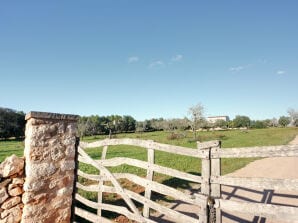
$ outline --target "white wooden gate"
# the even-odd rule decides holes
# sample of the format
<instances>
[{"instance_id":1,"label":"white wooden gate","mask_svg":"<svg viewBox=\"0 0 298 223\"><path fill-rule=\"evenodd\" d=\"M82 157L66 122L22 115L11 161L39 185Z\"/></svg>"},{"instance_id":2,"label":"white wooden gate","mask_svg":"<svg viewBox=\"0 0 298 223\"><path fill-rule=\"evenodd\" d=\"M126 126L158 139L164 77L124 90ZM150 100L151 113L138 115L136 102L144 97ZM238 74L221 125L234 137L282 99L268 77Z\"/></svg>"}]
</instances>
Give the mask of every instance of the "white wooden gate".
<instances>
[{"instance_id":1,"label":"white wooden gate","mask_svg":"<svg viewBox=\"0 0 298 223\"><path fill-rule=\"evenodd\" d=\"M197 149L193 149L184 147L157 143L150 140L128 139L107 139L90 143L80 143L78 150L78 161L87 164L91 165L100 171L99 175L87 174L78 169L78 176L97 182L96 184L88 185L84 185L78 182L76 184L77 188L85 191L98 192L98 197L97 202L91 201L76 193L75 199L87 206L97 210L97 214L88 211L78 207L75 208L75 214L91 222L111 222L102 216L101 211L105 210L118 213L125 216L130 219L139 222L146 222L151 223L155 222L150 217L150 209L155 210L173 220L173 222L179 222L196 223L207 222L207 196L201 193L190 195L173 188L154 181L153 176L154 172L197 183L201 183L205 191L210 182L203 182L203 178L200 176L180 171L167 167L162 166L155 164L154 159L155 150L163 151L169 153L183 155L193 157L200 159L207 155L204 149L218 146L218 141L199 144ZM150 199L152 191L171 197L196 206L200 207L200 211L195 218L171 209ZM140 160L124 157L119 157L106 159L107 150L109 145L129 145L147 149L147 162ZM143 178L133 174L125 173L112 173L106 167L118 166L123 164L126 164L147 170L147 177ZM127 206L120 206L103 203L102 193L116 193L122 197ZM145 194L143 196L133 191L122 188L118 180L124 178L145 188ZM86 148L96 148L103 147L102 160L93 160L85 151ZM134 201L144 204L142 212L137 208ZM109 182L110 187L104 183Z\"/></svg>"}]
</instances>

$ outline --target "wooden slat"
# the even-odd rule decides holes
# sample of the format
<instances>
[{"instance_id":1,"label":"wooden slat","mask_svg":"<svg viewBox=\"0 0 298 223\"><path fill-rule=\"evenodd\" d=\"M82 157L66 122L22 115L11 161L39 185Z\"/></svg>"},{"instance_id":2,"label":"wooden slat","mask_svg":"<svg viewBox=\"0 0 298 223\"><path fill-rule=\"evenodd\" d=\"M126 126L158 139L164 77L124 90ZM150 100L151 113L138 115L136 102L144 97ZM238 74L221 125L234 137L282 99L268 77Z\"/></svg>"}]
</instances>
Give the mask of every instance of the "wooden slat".
<instances>
[{"instance_id":1,"label":"wooden slat","mask_svg":"<svg viewBox=\"0 0 298 223\"><path fill-rule=\"evenodd\" d=\"M108 177L109 177L109 179L115 187L117 189L117 193L121 195L123 199L135 214L140 214L138 210L134 204L130 199L124 192L122 187L121 187L119 183L116 179L104 166L100 165L96 162L90 157L88 155L84 150L79 147L78 146L78 151L81 156L93 166L99 170Z\"/></svg>"},{"instance_id":2,"label":"wooden slat","mask_svg":"<svg viewBox=\"0 0 298 223\"><path fill-rule=\"evenodd\" d=\"M99 181L98 186L99 189L98 194L98 203L102 203L103 196L102 187L104 183L103 178L103 174L101 170L100 172L101 180ZM109 146L104 146L102 152L101 160L105 160L108 147ZM102 212L101 208L99 207L97 212L98 216L101 216Z\"/></svg>"},{"instance_id":3,"label":"wooden slat","mask_svg":"<svg viewBox=\"0 0 298 223\"><path fill-rule=\"evenodd\" d=\"M140 215L130 212L126 207L108 204L103 203L101 204L91 201L85 198L78 194L76 194L76 200L94 209L98 209L98 207L101 207L101 209L113 212L124 215L125 216L132 220L133 220L140 222L144 222L153 223L155 222L149 219L146 219ZM114 189L114 193L116 193L116 190L113 186ZM105 185L104 187L106 187Z\"/></svg>"},{"instance_id":4,"label":"wooden slat","mask_svg":"<svg viewBox=\"0 0 298 223\"><path fill-rule=\"evenodd\" d=\"M152 181L153 179L154 171L150 168L154 162L154 150L152 149L148 149L148 154L147 152L148 159L148 163L150 164L148 169L147 170L147 180ZM145 188L145 198L149 199L150 201L151 197L151 188L148 183ZM145 203L143 209L143 216L147 218L149 218L150 212L149 206Z\"/></svg>"},{"instance_id":5,"label":"wooden slat","mask_svg":"<svg viewBox=\"0 0 298 223\"><path fill-rule=\"evenodd\" d=\"M212 159L211 160L211 176L213 176L216 178L220 177L221 173L221 159L219 158L214 158ZM211 197L214 198L221 198L221 186L220 184L216 184L211 181ZM216 209L216 223L221 223L221 211L218 207L218 209ZM220 150L220 143L221 142L217 141L218 142L216 147L211 148L211 152ZM212 152L211 155L212 157Z\"/></svg>"},{"instance_id":6,"label":"wooden slat","mask_svg":"<svg viewBox=\"0 0 298 223\"><path fill-rule=\"evenodd\" d=\"M199 142L197 143L197 147L199 150L202 149L214 148L219 146L220 144L219 140L212 140L214 141Z\"/></svg>"},{"instance_id":7,"label":"wooden slat","mask_svg":"<svg viewBox=\"0 0 298 223\"><path fill-rule=\"evenodd\" d=\"M198 142L197 146L198 146L198 150L200 150L203 155L203 157L201 163L201 174L202 178L201 189L201 193L207 197L211 196L210 195L210 180L209 182L210 176L210 171L211 166L210 155L210 147L206 148L203 147L203 148L199 146L200 145ZM209 222L209 216L208 209L207 205L205 206L202 212L201 221L205 223Z\"/></svg>"},{"instance_id":8,"label":"wooden slat","mask_svg":"<svg viewBox=\"0 0 298 223\"><path fill-rule=\"evenodd\" d=\"M149 186L153 192L154 191L155 191L161 194L166 195L185 202L196 205L200 206L205 200L205 196L204 196L200 194L189 195L168 186L152 181L142 178L132 174L124 173L116 173L115 172L114 177L118 179L125 178L139 185L144 186L142 187ZM98 188L97 185L90 185L86 186L82 185L79 183L77 183L77 187L83 190L93 192L98 192Z\"/></svg>"},{"instance_id":9,"label":"wooden slat","mask_svg":"<svg viewBox=\"0 0 298 223\"><path fill-rule=\"evenodd\" d=\"M238 212L243 213L250 214L254 216L260 216L265 217L272 220L276 220L282 222L286 222L297 223L298 221L298 208L296 207L290 207L277 205L265 204L249 202L239 202L228 200L218 199L220 200L216 200L216 207L231 212Z\"/></svg>"},{"instance_id":10,"label":"wooden slat","mask_svg":"<svg viewBox=\"0 0 298 223\"><path fill-rule=\"evenodd\" d=\"M259 188L277 190L292 190L297 191L298 189L298 179L280 179L260 178L252 178L236 177L232 177L223 176L219 177L211 177L211 183L227 185L232 186L237 186L249 188Z\"/></svg>"},{"instance_id":11,"label":"wooden slat","mask_svg":"<svg viewBox=\"0 0 298 223\"><path fill-rule=\"evenodd\" d=\"M98 175L90 174L88 174L82 171L78 170L78 175L89 180L97 181L101 180L102 177Z\"/></svg>"},{"instance_id":12,"label":"wooden slat","mask_svg":"<svg viewBox=\"0 0 298 223\"><path fill-rule=\"evenodd\" d=\"M201 193L208 196L210 195L210 183L209 181L210 177L211 165L210 161L211 162L209 158L205 159L206 158L202 159L201 168L202 183L201 184ZM204 149L204 153L208 153L209 155L210 149Z\"/></svg>"},{"instance_id":13,"label":"wooden slat","mask_svg":"<svg viewBox=\"0 0 298 223\"><path fill-rule=\"evenodd\" d=\"M141 203L145 204L145 203L151 208L165 215L170 218L176 222L199 223L198 219L193 218L173 210L159 204L136 193L129 190L125 190L126 193L133 199ZM115 193L115 189L113 187L105 186L105 191L111 193Z\"/></svg>"},{"instance_id":14,"label":"wooden slat","mask_svg":"<svg viewBox=\"0 0 298 223\"><path fill-rule=\"evenodd\" d=\"M152 142L152 140L144 140L136 139L124 138L122 139L106 139L90 143L80 143L80 146L85 149L86 148L93 148L100 147L108 145L129 145L141 147L149 149L150 148L156 150L182 155L194 157L200 157L201 153L197 150L185 147L177 146L173 145L163 144L155 142Z\"/></svg>"},{"instance_id":15,"label":"wooden slat","mask_svg":"<svg viewBox=\"0 0 298 223\"><path fill-rule=\"evenodd\" d=\"M202 177L180 171L166 167L161 166L156 164L150 164L150 169L155 172L161 173L167 175L186 180L193 182L200 183L202 182ZM135 159L124 157L115 157L117 158L113 158L104 160L96 160L100 165L108 167L112 167L121 165L125 164L138 167L141 168L146 169L149 167L147 162ZM90 164L90 162L83 157L79 155L78 158L79 162L85 163L86 164Z\"/></svg>"},{"instance_id":16,"label":"wooden slat","mask_svg":"<svg viewBox=\"0 0 298 223\"><path fill-rule=\"evenodd\" d=\"M110 167L117 166L125 164L138 167L145 169L150 168L152 171L160 173L178 178L198 183L201 183L202 179L200 176L198 176L173 169L155 164L148 164L147 162L135 159L123 157L117 157L115 158L107 159L102 161L98 160L97 161L99 164L105 166Z\"/></svg>"},{"instance_id":17,"label":"wooden slat","mask_svg":"<svg viewBox=\"0 0 298 223\"><path fill-rule=\"evenodd\" d=\"M100 217L94 214L80 208L76 207L75 208L75 215L80 216L80 217L85 219L94 223L102 222L103 223L113 223L113 222L103 217Z\"/></svg>"},{"instance_id":18,"label":"wooden slat","mask_svg":"<svg viewBox=\"0 0 298 223\"><path fill-rule=\"evenodd\" d=\"M234 158L255 157L287 157L298 156L298 145L284 145L280 146L271 146L253 147L233 148L228 148L222 149L217 152L212 152L212 157L210 158L219 158L217 157L226 158Z\"/></svg>"}]
</instances>

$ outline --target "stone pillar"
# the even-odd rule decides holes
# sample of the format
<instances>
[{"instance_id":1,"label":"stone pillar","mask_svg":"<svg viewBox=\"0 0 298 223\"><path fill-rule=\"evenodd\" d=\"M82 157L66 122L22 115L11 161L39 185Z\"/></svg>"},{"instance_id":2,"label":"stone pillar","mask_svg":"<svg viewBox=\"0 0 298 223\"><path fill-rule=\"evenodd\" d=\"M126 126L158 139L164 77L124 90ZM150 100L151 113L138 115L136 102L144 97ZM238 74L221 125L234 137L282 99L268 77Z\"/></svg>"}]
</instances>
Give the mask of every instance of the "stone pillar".
<instances>
[{"instance_id":1,"label":"stone pillar","mask_svg":"<svg viewBox=\"0 0 298 223\"><path fill-rule=\"evenodd\" d=\"M76 147L77 127L78 116L52 113L36 112L31 112L26 115L27 121L25 135L25 153L24 151L26 165L25 168L25 179L23 199L24 206L22 218L22 223L31 223L35 222L50 223L69 223L71 216L72 195L73 191Z\"/></svg>"}]
</instances>

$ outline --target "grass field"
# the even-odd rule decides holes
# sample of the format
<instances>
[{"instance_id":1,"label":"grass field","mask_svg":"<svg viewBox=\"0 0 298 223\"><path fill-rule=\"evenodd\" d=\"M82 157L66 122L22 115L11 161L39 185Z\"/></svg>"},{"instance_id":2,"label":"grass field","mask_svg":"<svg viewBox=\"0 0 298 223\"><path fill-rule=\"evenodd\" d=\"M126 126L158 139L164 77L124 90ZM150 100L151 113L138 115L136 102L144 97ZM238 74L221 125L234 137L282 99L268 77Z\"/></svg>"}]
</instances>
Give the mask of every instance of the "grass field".
<instances>
[{"instance_id":1,"label":"grass field","mask_svg":"<svg viewBox=\"0 0 298 223\"><path fill-rule=\"evenodd\" d=\"M267 129L257 129L244 131L238 130L219 131L209 132L198 132L198 141L221 140L223 148L242 147L256 146L277 145L287 144L290 141L298 134L298 128L271 128ZM173 139L172 132L161 131L161 132L119 134L112 136L118 138L129 138L150 139L157 142L182 146L192 148L196 148L196 141L193 140L193 136L191 132L174 132L177 138ZM196 158L177 155L156 151L155 156L155 163L164 166L199 175L201 171L201 160ZM107 158L118 157L129 157L142 160L147 160L147 150L142 148L123 145L119 146L110 146L107 154ZM23 155L24 141L9 140L5 141L0 141L0 163L9 155L14 154L21 156ZM251 158L239 159L222 159L222 174L229 173L243 167L255 159ZM155 174L154 179L159 182L178 188L189 188L190 184L186 181L160 174ZM146 172L142 169L126 165L110 168L111 172L127 172L136 174L140 176L145 176ZM93 159L100 159L102 148L93 148L85 150ZM97 174L99 171L89 165L80 164L79 168L84 172ZM105 203L120 202L115 194L109 194L104 197ZM89 199L93 200L97 200L97 193L85 192L79 190L80 194ZM81 141L91 142L106 138L108 136L98 136L84 137ZM80 178L78 179L82 182L89 183ZM135 187L135 185L130 185L126 187ZM122 181L122 185L127 183Z\"/></svg>"},{"instance_id":2,"label":"grass field","mask_svg":"<svg viewBox=\"0 0 298 223\"><path fill-rule=\"evenodd\" d=\"M214 132L199 132L199 141L205 141L218 139L222 141L222 148L258 146L275 145L287 144L290 141L298 134L298 128L273 128L271 129L260 129L244 131L237 130ZM155 163L164 166L169 167L193 174L200 175L201 169L201 160L196 158L170 154L156 150L155 157ZM196 148L196 143L193 139L192 132L180 132L174 133L182 137L177 139L171 139L172 132L148 132L150 133L134 134L121 134L114 136L118 138L129 138L150 139L162 143L170 144L193 148ZM123 145L121 146L109 146L107 158L118 157L129 157L147 161L147 155L146 150L141 148ZM222 159L222 174L229 173L243 167L252 161L257 159L251 158L243 158L239 159ZM154 174L154 180L179 189L188 189L193 185L186 181L160 174ZM145 176L146 172L142 169L126 165L110 168L111 172L130 172L141 176ZM102 148L94 148L86 150L91 157L95 159L100 159L102 150ZM116 195L110 194L103 198L106 203L119 203L119 199ZM80 164L80 168L85 172L97 174L97 170L89 165ZM97 194L89 192L79 191L80 194L89 199L96 201L97 199ZM82 139L82 141L91 142L106 138L106 136L93 136ZM131 188L135 185L127 185L125 181L121 185L129 189L136 190L136 188ZM165 198L157 196L155 199L164 200ZM106 215L110 217L110 213Z\"/></svg>"},{"instance_id":3,"label":"grass field","mask_svg":"<svg viewBox=\"0 0 298 223\"><path fill-rule=\"evenodd\" d=\"M286 144L294 138L298 133L298 128L272 128L270 129L257 129L245 131L237 130L206 132L199 132L199 141L205 141L218 139L222 141L222 148L255 146L276 145ZM200 174L200 160L195 158L178 155L169 154L164 152L156 151L155 160L157 164L177 169L182 171ZM193 140L191 132L175 133L183 137L176 139L169 139L172 133L168 132L147 132L149 133L135 134L119 134L115 136L118 138L123 138L130 137L128 138L150 139L157 142L182 146L193 148L196 148L196 142ZM110 146L107 154L107 158L118 157L129 157L143 160L147 160L146 150L141 148L122 145L124 146ZM246 164L255 159L250 158L246 159L222 159L222 173L224 174L232 172L246 165ZM124 165L112 169L112 171L123 172L129 172L141 175L145 175L145 171L134 167ZM87 149L88 154L95 159L100 159L101 155L101 148L93 148L91 149ZM91 142L106 138L106 136L92 136L83 138L82 141ZM158 181L167 181L169 178L157 174Z\"/></svg>"}]
</instances>

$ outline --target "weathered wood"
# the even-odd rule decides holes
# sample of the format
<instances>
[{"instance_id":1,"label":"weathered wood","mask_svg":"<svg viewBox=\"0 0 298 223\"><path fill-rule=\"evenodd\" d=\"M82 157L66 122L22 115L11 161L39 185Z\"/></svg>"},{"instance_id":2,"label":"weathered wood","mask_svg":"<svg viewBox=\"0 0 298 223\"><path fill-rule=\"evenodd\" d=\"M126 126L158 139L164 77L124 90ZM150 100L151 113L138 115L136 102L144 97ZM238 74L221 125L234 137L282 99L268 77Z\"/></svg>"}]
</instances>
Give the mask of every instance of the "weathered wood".
<instances>
[{"instance_id":1,"label":"weathered wood","mask_svg":"<svg viewBox=\"0 0 298 223\"><path fill-rule=\"evenodd\" d=\"M156 150L182 155L194 157L200 157L200 152L197 150L189 148L179 146L164 144L159 143L155 142L152 142L152 140L144 140L136 139L124 138L122 139L106 139L90 143L80 143L80 146L85 149L86 148L93 148L100 147L108 145L129 145L141 147L149 149L150 148Z\"/></svg>"},{"instance_id":2,"label":"weathered wood","mask_svg":"<svg viewBox=\"0 0 298 223\"><path fill-rule=\"evenodd\" d=\"M123 199L135 214L140 214L138 210L134 204L130 199L125 193L119 183L116 179L104 166L100 165L91 158L84 150L79 147L78 150L79 154L87 161L93 166L99 170L108 177L109 177L109 179L115 187L117 189L117 193L121 195Z\"/></svg>"},{"instance_id":3,"label":"weathered wood","mask_svg":"<svg viewBox=\"0 0 298 223\"><path fill-rule=\"evenodd\" d=\"M104 183L103 178L104 175L101 170L100 172L101 180L99 181L98 186L99 189L98 194L98 203L102 203L103 196L102 187ZM108 147L109 146L104 146L102 152L101 160L105 160ZM101 216L102 215L102 211L100 207L99 207L97 211L98 216Z\"/></svg>"},{"instance_id":4,"label":"weathered wood","mask_svg":"<svg viewBox=\"0 0 298 223\"><path fill-rule=\"evenodd\" d=\"M160 166L156 164L148 164L148 162L143 161L135 159L123 157L116 157L118 158L113 158L104 160L102 161L98 160L97 162L101 165L109 167L117 166L125 164L138 167L145 169L151 168L151 172L152 171L160 173L178 178L194 182L199 183L202 181L202 177L198 176L173 169L166 167Z\"/></svg>"},{"instance_id":5,"label":"weathered wood","mask_svg":"<svg viewBox=\"0 0 298 223\"><path fill-rule=\"evenodd\" d=\"M202 177L201 189L201 193L208 196L210 195L210 181L209 183L210 175L210 170L211 166L210 163L210 159L202 159L201 175ZM209 153L211 151L208 149L204 149L206 153Z\"/></svg>"},{"instance_id":6,"label":"weathered wood","mask_svg":"<svg viewBox=\"0 0 298 223\"><path fill-rule=\"evenodd\" d=\"M92 174L88 174L80 170L79 169L77 173L78 175L79 176L80 176L89 180L98 181L100 181L102 178L102 176Z\"/></svg>"},{"instance_id":7,"label":"weathered wood","mask_svg":"<svg viewBox=\"0 0 298 223\"><path fill-rule=\"evenodd\" d=\"M155 222L149 219L146 219L142 216L131 212L125 207L115 205L107 204L102 203L102 204L91 201L85 198L78 194L76 194L76 200L77 200L85 205L94 209L98 209L98 207L100 207L104 210L110 211L113 212L124 215L125 216L132 220L139 221L137 222L142 222L155 223ZM114 189L114 193L116 193L116 190L113 186L112 188ZM99 218L102 218L98 216L96 216ZM106 187L105 185L104 187Z\"/></svg>"},{"instance_id":8,"label":"weathered wood","mask_svg":"<svg viewBox=\"0 0 298 223\"><path fill-rule=\"evenodd\" d=\"M216 140L212 140L214 141L199 142L197 143L197 147L199 150L203 149L214 148L219 146L220 145L220 141Z\"/></svg>"},{"instance_id":9,"label":"weathered wood","mask_svg":"<svg viewBox=\"0 0 298 223\"><path fill-rule=\"evenodd\" d=\"M220 177L221 173L221 162L220 158L214 158L212 159L211 160L211 176L215 177L216 178ZM214 198L221 198L221 185L218 183L212 182L211 180L211 197ZM216 221L217 223L221 223L221 211L218 207L216 210ZM218 142L216 147L213 147L211 150L211 158L212 156L212 152L216 151L216 152L220 150L220 145L221 145L220 141L216 141Z\"/></svg>"},{"instance_id":10,"label":"weathered wood","mask_svg":"<svg viewBox=\"0 0 298 223\"><path fill-rule=\"evenodd\" d=\"M100 222L103 223L113 223L113 222L103 217L100 217L94 214L80 208L76 207L75 208L75 215L79 216L91 222L96 223Z\"/></svg>"},{"instance_id":11,"label":"weathered wood","mask_svg":"<svg viewBox=\"0 0 298 223\"><path fill-rule=\"evenodd\" d=\"M209 147L205 148L201 146L200 147L200 143L198 143L198 150L200 150L203 158L202 157L201 170L202 181L201 186L201 193L206 196L207 199L210 195L210 174L211 170L210 151L211 148ZM209 216L208 207L206 206L204 210L204 213L202 213L201 220L201 222L208 223L209 221Z\"/></svg>"},{"instance_id":12,"label":"weathered wood","mask_svg":"<svg viewBox=\"0 0 298 223\"><path fill-rule=\"evenodd\" d=\"M115 172L114 177L118 179L122 179L125 178L135 183L144 187L146 186L150 187L152 191L155 191L161 194L166 195L185 202L196 205L201 206L202 204L205 200L205 196L199 194L189 195L168 186L152 181L143 178L132 174L124 173L116 173ZM98 192L98 188L96 184L92 185L85 186L79 183L77 183L77 187L83 190L93 192Z\"/></svg>"},{"instance_id":13,"label":"weathered wood","mask_svg":"<svg viewBox=\"0 0 298 223\"><path fill-rule=\"evenodd\" d=\"M154 165L154 150L152 149L148 149L148 154L147 152L148 159L148 163L151 165L148 165L147 174L147 180L152 181L153 179L154 172L150 167L153 163ZM148 205L145 202L143 209L143 215L144 217L149 218L150 214L150 210ZM150 200L151 198L151 189L149 185L150 184L146 184L145 191L145 198L146 198Z\"/></svg>"},{"instance_id":14,"label":"weathered wood","mask_svg":"<svg viewBox=\"0 0 298 223\"><path fill-rule=\"evenodd\" d=\"M249 202L239 202L228 200L218 199L215 204L217 208L222 208L220 209L226 210L230 212L238 212L243 213L250 214L254 216L262 216L272 220L277 220L282 222L286 222L297 223L298 221L298 208L296 207L290 207L277 205L265 204Z\"/></svg>"},{"instance_id":15,"label":"weathered wood","mask_svg":"<svg viewBox=\"0 0 298 223\"><path fill-rule=\"evenodd\" d=\"M222 149L217 152L212 152L212 154L211 158L219 158L217 157L226 158L234 158L255 157L287 157L298 156L298 145L283 145L279 146L269 146L253 147L233 148L228 148Z\"/></svg>"},{"instance_id":16,"label":"weathered wood","mask_svg":"<svg viewBox=\"0 0 298 223\"><path fill-rule=\"evenodd\" d=\"M125 190L125 191L130 197L132 199L144 204L146 204L151 208L163 214L172 219L176 222L199 223L198 219L193 218L173 210L159 204L155 202L136 193L129 190ZM105 186L105 191L111 193L115 193L115 188L107 186Z\"/></svg>"},{"instance_id":17,"label":"weathered wood","mask_svg":"<svg viewBox=\"0 0 298 223\"><path fill-rule=\"evenodd\" d=\"M298 179L277 179L263 178L259 178L229 177L225 176L217 177L213 177L212 175L211 179L211 183L221 184L225 185L252 188L259 188L277 190L286 190L291 191L289 190L297 191L298 189Z\"/></svg>"}]
</instances>

